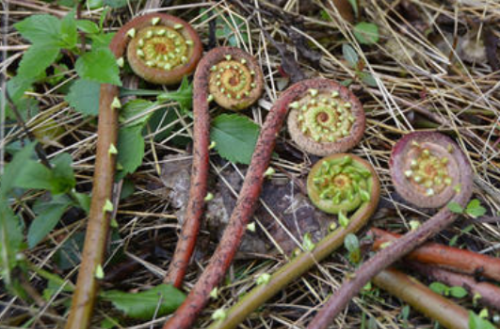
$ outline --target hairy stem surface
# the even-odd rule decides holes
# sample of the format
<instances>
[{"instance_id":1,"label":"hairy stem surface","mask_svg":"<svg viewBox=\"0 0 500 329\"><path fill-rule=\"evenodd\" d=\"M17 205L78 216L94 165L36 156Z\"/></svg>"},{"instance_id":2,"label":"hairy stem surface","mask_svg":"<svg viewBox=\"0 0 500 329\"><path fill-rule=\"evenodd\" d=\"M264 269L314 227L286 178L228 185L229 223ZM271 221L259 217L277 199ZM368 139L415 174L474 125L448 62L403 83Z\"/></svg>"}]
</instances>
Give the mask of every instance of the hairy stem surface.
<instances>
[{"instance_id":1,"label":"hairy stem surface","mask_svg":"<svg viewBox=\"0 0 500 329\"><path fill-rule=\"evenodd\" d=\"M183 225L173 258L171 262L165 283L172 283L175 287L180 288L195 247L205 203L204 199L207 194L207 185L209 170L209 147L210 129L209 102L210 77L214 67L228 58L244 61L247 66L254 71L256 86L253 91L252 99L245 97L240 101L247 106L251 105L260 95L262 84L262 74L253 57L247 53L237 48L227 47L220 47L212 50L203 57L196 70L194 78L193 95L194 128L193 139L193 161L190 186L190 195L185 213Z\"/></svg>"},{"instance_id":2,"label":"hairy stem surface","mask_svg":"<svg viewBox=\"0 0 500 329\"><path fill-rule=\"evenodd\" d=\"M104 210L106 203L112 202L113 194L113 186L115 170L115 155L109 150L117 145L118 117L118 109L112 107L113 100L120 94L117 86L108 84L102 84L100 91L96 158L94 174L91 204L80 268L77 280L76 290L73 295L71 309L65 329L82 329L89 328L98 289L98 280L96 276L96 268L103 265L110 220L111 212ZM141 28L149 25L153 17L163 16L159 14L151 14L135 18L120 28L111 41L110 48L117 59L123 56L129 40L127 33L132 28Z\"/></svg>"},{"instance_id":3,"label":"hairy stem surface","mask_svg":"<svg viewBox=\"0 0 500 329\"><path fill-rule=\"evenodd\" d=\"M297 83L285 91L275 103L267 117L260 133L248 171L235 208L218 246L207 267L185 301L173 316L164 325L163 329L177 329L190 328L195 322L197 317L210 298L210 293L221 281L230 265L239 246L247 224L255 209L261 190L265 172L268 167L273 151L277 136L287 115L289 104L310 88L318 88L323 80L317 79Z\"/></svg>"}]
</instances>

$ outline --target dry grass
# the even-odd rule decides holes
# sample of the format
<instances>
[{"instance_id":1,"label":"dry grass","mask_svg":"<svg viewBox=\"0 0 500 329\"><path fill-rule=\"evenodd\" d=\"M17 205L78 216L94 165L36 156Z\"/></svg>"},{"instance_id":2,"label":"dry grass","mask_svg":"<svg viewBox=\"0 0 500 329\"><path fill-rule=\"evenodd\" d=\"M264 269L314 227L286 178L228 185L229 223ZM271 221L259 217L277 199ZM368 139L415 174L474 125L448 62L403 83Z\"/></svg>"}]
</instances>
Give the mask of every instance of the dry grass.
<instances>
[{"instance_id":1,"label":"dry grass","mask_svg":"<svg viewBox=\"0 0 500 329\"><path fill-rule=\"evenodd\" d=\"M246 13L236 1L171 5L161 8L162 12L170 13L189 19L207 45L209 24L198 13L201 8L212 10L212 18L241 19L245 22L235 33L239 46L256 56L264 69L266 81L264 96L257 106L246 112L255 122L260 124L287 81L278 70L283 58L262 32L267 31L276 41L285 43L308 76L320 76L342 81L354 79L350 87L359 95L367 113L368 125L365 138L353 152L369 160L379 173L383 192L381 209L370 225L401 231L409 229L409 220L425 220L429 214L406 204L395 194L388 172L388 160L392 146L403 134L416 129L438 130L452 135L467 154L475 170L475 195L487 209L490 216L498 218L500 210L500 114L499 71L493 73L485 60L475 63L465 61L463 56L449 48L456 41L461 42L466 29L477 32L489 27L499 37L500 5L497 1L419 0L408 1L417 9L426 31L449 36L441 47L420 33L419 27L408 22L398 9L401 1L361 1L362 20L374 22L379 26L381 38L375 46L361 47L354 36L352 26L344 21L327 21L321 18L319 11L299 7L310 1L288 0L278 7L289 17L303 24L288 27L308 40L310 47L323 55L318 67L314 68L298 54L287 34L286 24L264 13L273 5L266 1L245 2L250 14ZM155 189L160 183L161 159L168 154L190 155L188 151L172 143L173 135L156 142L153 137L162 131L151 131L146 137L146 152L142 167L131 177L137 189L122 201L116 216L119 236L110 246L110 256L123 251L133 254L156 242L169 253L174 252L177 224L175 211ZM339 284L346 273L352 270L345 258L345 252L341 250L288 288L256 312L242 324L241 328L304 328L319 306ZM69 152L74 159L79 191L89 191L92 177L96 136L94 120L86 118L72 110L56 90L74 79L73 71L55 88L38 89L30 94L39 101L42 112L26 121L31 130L51 129L55 123L64 129L64 133L52 138L46 148L50 158L62 152ZM403 305L397 300L375 289L362 295L335 321L338 328L370 328L369 319L381 328L434 328L434 322L412 311L407 323L399 318ZM199 323L201 329L210 323L210 315L215 309L232 305L240 294L251 288L257 274L275 271L286 260L285 256L236 262L228 274L228 283L220 289L219 299L209 305ZM462 218L436 239L446 244L452 237L459 235L458 246L496 256L500 255L500 228L498 222L472 222ZM39 246L24 253L34 264L50 272L55 271L54 256L65 242L84 229L85 219L79 214L74 218L68 218ZM154 261L142 261L143 267L131 273L117 286L127 289L144 289L160 283L169 260L161 258ZM22 314L37 318L48 309L8 296L3 288L0 301L0 320L5 323ZM69 9L37 1L14 0L9 5L9 26L30 15L41 13L62 14ZM347 42L352 45L366 64L365 68L377 81L377 87L370 87L359 80L342 56L342 44ZM273 165L282 167L297 177L303 177L314 160L305 154L300 158L281 153ZM1 46L10 55L0 66L1 70L11 69L28 45L10 28L6 44ZM104 25L114 29L145 7L143 1L135 2L108 18ZM119 320L123 328L148 328L162 326L164 318L144 323L125 319ZM177 135L190 136L193 127L190 118L179 114ZM21 201L19 211L28 221L34 217L30 204L38 195L31 194ZM206 262L206 257L190 268L185 287L191 288ZM69 297L68 293L59 291L46 306L62 311ZM102 303L96 310L94 323L98 325L105 317L115 317L118 313ZM31 284L41 293L47 282L32 271ZM21 129L15 129L3 137L3 146L24 135ZM98 20L101 10L83 11L84 18ZM226 167L239 168L233 165L222 167L213 163L212 176L221 175ZM75 278L76 268L57 273L67 280ZM279 143L290 144L288 134L283 130ZM459 302L466 307L474 309L470 300L465 299ZM153 110L161 112L176 105L168 104ZM217 41L222 46L228 39L221 36ZM41 322L36 322L32 327L43 328ZM148 6L159 7L153 1ZM471 224L472 230L463 231ZM245 34L251 37L244 41Z\"/></svg>"}]
</instances>

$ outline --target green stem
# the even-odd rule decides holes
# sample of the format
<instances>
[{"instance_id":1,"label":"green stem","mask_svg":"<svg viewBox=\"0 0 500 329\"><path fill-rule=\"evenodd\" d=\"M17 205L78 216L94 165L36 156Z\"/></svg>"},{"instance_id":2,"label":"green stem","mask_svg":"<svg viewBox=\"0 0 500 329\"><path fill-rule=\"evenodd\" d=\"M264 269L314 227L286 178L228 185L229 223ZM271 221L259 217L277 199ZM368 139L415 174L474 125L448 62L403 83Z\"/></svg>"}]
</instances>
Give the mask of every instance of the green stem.
<instances>
[{"instance_id":1,"label":"green stem","mask_svg":"<svg viewBox=\"0 0 500 329\"><path fill-rule=\"evenodd\" d=\"M235 328L252 312L276 294L287 285L295 280L312 268L343 244L346 235L357 232L360 228L364 226L376 209L380 194L379 183L373 171L373 184L371 194L370 202L366 202L353 214L347 227L338 229L334 231L321 240L311 252L303 252L288 263L271 276L270 281L265 284L257 286L247 294L235 305L227 311L225 319L213 323L208 329L224 329Z\"/></svg>"},{"instance_id":2,"label":"green stem","mask_svg":"<svg viewBox=\"0 0 500 329\"><path fill-rule=\"evenodd\" d=\"M469 316L467 310L451 301L436 293L415 279L391 268L378 273L373 279L373 283L384 290L388 291L392 295L404 301L418 311L439 322L443 327L451 329L468 329Z\"/></svg>"}]
</instances>

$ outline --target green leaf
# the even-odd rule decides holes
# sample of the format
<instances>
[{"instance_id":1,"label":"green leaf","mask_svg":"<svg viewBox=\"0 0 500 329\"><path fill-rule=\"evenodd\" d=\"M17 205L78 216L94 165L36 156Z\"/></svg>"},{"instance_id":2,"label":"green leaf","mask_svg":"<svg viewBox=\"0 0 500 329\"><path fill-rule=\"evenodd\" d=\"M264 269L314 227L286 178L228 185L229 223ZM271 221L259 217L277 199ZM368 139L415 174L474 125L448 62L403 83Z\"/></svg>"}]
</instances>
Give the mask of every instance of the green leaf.
<instances>
[{"instance_id":1,"label":"green leaf","mask_svg":"<svg viewBox=\"0 0 500 329\"><path fill-rule=\"evenodd\" d=\"M22 99L23 99L24 94L31 86L35 79L33 78L27 79L19 76L15 76L7 82L7 90L11 98L16 105Z\"/></svg>"},{"instance_id":2,"label":"green leaf","mask_svg":"<svg viewBox=\"0 0 500 329\"><path fill-rule=\"evenodd\" d=\"M95 82L82 79L79 79L74 82L71 87L69 92L65 98L65 99L76 111L81 113L87 115L97 116L99 109L100 83Z\"/></svg>"},{"instance_id":3,"label":"green leaf","mask_svg":"<svg viewBox=\"0 0 500 329\"><path fill-rule=\"evenodd\" d=\"M72 157L68 153L64 153L59 155L51 161L53 168L51 171L52 174L51 181L52 186L49 190L54 194L59 194L68 192L75 187L76 183L72 166Z\"/></svg>"},{"instance_id":4,"label":"green leaf","mask_svg":"<svg viewBox=\"0 0 500 329\"><path fill-rule=\"evenodd\" d=\"M345 42L342 46L342 50L343 56L352 68L356 68L359 60L359 58L356 52L353 47L346 43Z\"/></svg>"},{"instance_id":5,"label":"green leaf","mask_svg":"<svg viewBox=\"0 0 500 329\"><path fill-rule=\"evenodd\" d=\"M15 182L18 176L19 171L22 170L24 164L31 160L34 154L34 149L37 143L29 143L19 151L15 154L11 162L6 165L4 174L0 177L1 181L0 196L5 195L9 193L11 189L15 187Z\"/></svg>"},{"instance_id":6,"label":"green leaf","mask_svg":"<svg viewBox=\"0 0 500 329\"><path fill-rule=\"evenodd\" d=\"M23 163L21 167L17 167L16 175L15 179L13 183L15 187L30 189L43 189L50 190L52 187L52 175L50 170L46 167L40 163L32 160Z\"/></svg>"},{"instance_id":7,"label":"green leaf","mask_svg":"<svg viewBox=\"0 0 500 329\"><path fill-rule=\"evenodd\" d=\"M462 287L458 286L454 286L449 289L449 294L453 297L458 298L462 298L468 295L467 290Z\"/></svg>"},{"instance_id":8,"label":"green leaf","mask_svg":"<svg viewBox=\"0 0 500 329\"><path fill-rule=\"evenodd\" d=\"M49 169L40 163L32 159L36 143L31 143L26 146L14 156L13 160L6 167L6 171L2 178L2 193L8 193L10 189L16 187L30 189L45 189L50 191L55 194L64 193L72 189L76 183L71 165L71 156L68 154L61 154L51 161L53 168Z\"/></svg>"},{"instance_id":9,"label":"green leaf","mask_svg":"<svg viewBox=\"0 0 500 329\"><path fill-rule=\"evenodd\" d=\"M96 9L101 8L104 4L103 0L87 0L87 4L90 9Z\"/></svg>"},{"instance_id":10,"label":"green leaf","mask_svg":"<svg viewBox=\"0 0 500 329\"><path fill-rule=\"evenodd\" d=\"M461 206L461 205L456 202L449 202L447 206L450 211L454 213L461 214L465 211L464 210Z\"/></svg>"},{"instance_id":11,"label":"green leaf","mask_svg":"<svg viewBox=\"0 0 500 329\"><path fill-rule=\"evenodd\" d=\"M21 34L25 38L34 44L60 46L61 44L61 21L56 17L49 15L33 15L13 25Z\"/></svg>"},{"instance_id":12,"label":"green leaf","mask_svg":"<svg viewBox=\"0 0 500 329\"><path fill-rule=\"evenodd\" d=\"M142 126L138 125L136 126L121 128L119 132L117 150L118 148L117 162L122 166L122 170L118 172L116 180L119 180L129 173L133 173L141 165L144 154L145 145L143 136L142 135Z\"/></svg>"},{"instance_id":13,"label":"green leaf","mask_svg":"<svg viewBox=\"0 0 500 329\"><path fill-rule=\"evenodd\" d=\"M357 0L348 0L352 7L354 12L355 17L358 17L358 14L359 12Z\"/></svg>"},{"instance_id":14,"label":"green leaf","mask_svg":"<svg viewBox=\"0 0 500 329\"><path fill-rule=\"evenodd\" d=\"M132 126L139 125L144 126L148 121L154 112L150 112L144 115L140 114L149 110L157 104L143 99L135 99L126 103L120 111L120 120L122 123L126 123L126 126ZM132 119L132 121L126 122Z\"/></svg>"},{"instance_id":15,"label":"green leaf","mask_svg":"<svg viewBox=\"0 0 500 329\"><path fill-rule=\"evenodd\" d=\"M30 226L27 237L29 247L32 248L38 244L45 236L53 230L66 210L71 206L72 202L66 195L61 195L56 197L50 202L41 201L36 204L34 209L37 216Z\"/></svg>"},{"instance_id":16,"label":"green leaf","mask_svg":"<svg viewBox=\"0 0 500 329\"><path fill-rule=\"evenodd\" d=\"M112 8L121 8L126 6L127 4L127 0L104 0L104 5L110 6Z\"/></svg>"},{"instance_id":17,"label":"green leaf","mask_svg":"<svg viewBox=\"0 0 500 329\"><path fill-rule=\"evenodd\" d=\"M487 320L480 317L472 311L469 311L469 329L496 329L496 327L488 321Z\"/></svg>"},{"instance_id":18,"label":"green leaf","mask_svg":"<svg viewBox=\"0 0 500 329\"><path fill-rule=\"evenodd\" d=\"M96 50L97 49L108 49L112 39L114 38L115 33L102 33L98 34L93 34L88 36L92 39L92 49Z\"/></svg>"},{"instance_id":19,"label":"green leaf","mask_svg":"<svg viewBox=\"0 0 500 329\"><path fill-rule=\"evenodd\" d=\"M12 271L18 262L16 257L20 250L23 238L23 236L19 218L14 213L10 207L4 194L0 193L0 273L6 287L10 288L13 283Z\"/></svg>"},{"instance_id":20,"label":"green leaf","mask_svg":"<svg viewBox=\"0 0 500 329\"><path fill-rule=\"evenodd\" d=\"M26 80L33 80L46 70L56 59L59 53L60 49L57 45L32 45L24 54L20 63L17 73L19 79Z\"/></svg>"},{"instance_id":21,"label":"green leaf","mask_svg":"<svg viewBox=\"0 0 500 329\"><path fill-rule=\"evenodd\" d=\"M361 44L370 45L378 42L379 38L379 33L378 26L372 23L365 22L361 22L354 26L354 34L356 38Z\"/></svg>"},{"instance_id":22,"label":"green leaf","mask_svg":"<svg viewBox=\"0 0 500 329\"><path fill-rule=\"evenodd\" d=\"M430 289L438 294L447 295L450 288L446 285L439 282L434 282L429 285L429 287Z\"/></svg>"},{"instance_id":23,"label":"green leaf","mask_svg":"<svg viewBox=\"0 0 500 329\"><path fill-rule=\"evenodd\" d=\"M232 162L236 162L244 164L249 164L252 156L259 133L259 126L248 118L237 114L222 114L213 120L211 128L210 139L216 143L215 150L224 158Z\"/></svg>"},{"instance_id":24,"label":"green leaf","mask_svg":"<svg viewBox=\"0 0 500 329\"><path fill-rule=\"evenodd\" d=\"M85 237L85 233L81 232L76 232L78 233L73 234L70 238L66 240L58 250L55 255L54 259L57 264L58 268L64 271L65 270L76 267L80 262L81 258L81 254Z\"/></svg>"},{"instance_id":25,"label":"green leaf","mask_svg":"<svg viewBox=\"0 0 500 329\"><path fill-rule=\"evenodd\" d=\"M348 251L349 253L348 257L351 262L355 264L359 263L361 259L361 253L359 241L355 234L350 233L345 237L344 241L344 245Z\"/></svg>"},{"instance_id":26,"label":"green leaf","mask_svg":"<svg viewBox=\"0 0 500 329\"><path fill-rule=\"evenodd\" d=\"M480 201L477 199L475 199L471 201L470 202L467 206L467 207L465 211L468 215L474 218L477 218L484 215L486 213L486 209L485 208L481 206Z\"/></svg>"},{"instance_id":27,"label":"green leaf","mask_svg":"<svg viewBox=\"0 0 500 329\"><path fill-rule=\"evenodd\" d=\"M77 60L75 67L77 72L80 76L82 78L101 83L107 83L121 86L121 83L119 75L119 68L116 62L116 59L111 50L103 48L99 48L86 53Z\"/></svg>"},{"instance_id":28,"label":"green leaf","mask_svg":"<svg viewBox=\"0 0 500 329\"><path fill-rule=\"evenodd\" d=\"M78 204L78 206L82 209L88 214L89 214L90 209L91 197L88 195L83 193L73 192L72 195L76 200Z\"/></svg>"},{"instance_id":29,"label":"green leaf","mask_svg":"<svg viewBox=\"0 0 500 329\"><path fill-rule=\"evenodd\" d=\"M311 235L309 232L305 234L303 238L303 246L304 250L308 251L312 251L315 247L316 246L314 242L313 243Z\"/></svg>"},{"instance_id":30,"label":"green leaf","mask_svg":"<svg viewBox=\"0 0 500 329\"><path fill-rule=\"evenodd\" d=\"M378 85L374 77L368 72L360 72L359 75L362 81L366 84L371 87L377 87Z\"/></svg>"},{"instance_id":31,"label":"green leaf","mask_svg":"<svg viewBox=\"0 0 500 329\"><path fill-rule=\"evenodd\" d=\"M78 34L77 36L77 28L75 16L75 12L76 11L72 10L62 19L61 24L61 33L60 37L64 44L64 48L68 49L72 49L76 46Z\"/></svg>"},{"instance_id":32,"label":"green leaf","mask_svg":"<svg viewBox=\"0 0 500 329\"><path fill-rule=\"evenodd\" d=\"M184 78L178 90L174 92L170 92L158 95L157 100L163 102L170 100L177 101L182 111L186 113L191 110L192 106L192 101L193 95L192 88L192 84L190 84L187 78Z\"/></svg>"},{"instance_id":33,"label":"green leaf","mask_svg":"<svg viewBox=\"0 0 500 329\"><path fill-rule=\"evenodd\" d=\"M100 32L99 26L95 23L89 20L81 20L81 19L76 21L76 27L80 30L86 33L92 34L96 34Z\"/></svg>"},{"instance_id":34,"label":"green leaf","mask_svg":"<svg viewBox=\"0 0 500 329\"><path fill-rule=\"evenodd\" d=\"M129 317L145 320L150 320L156 315L157 318L173 312L178 308L185 299L185 295L180 291L170 285L161 284L147 291L136 293L128 293L116 290L104 292L100 293L101 298L110 302L118 309L122 311Z\"/></svg>"},{"instance_id":35,"label":"green leaf","mask_svg":"<svg viewBox=\"0 0 500 329\"><path fill-rule=\"evenodd\" d=\"M338 220L340 225L345 228L346 227L349 225L349 220L344 214L341 210L338 214Z\"/></svg>"},{"instance_id":36,"label":"green leaf","mask_svg":"<svg viewBox=\"0 0 500 329\"><path fill-rule=\"evenodd\" d=\"M348 87L351 83L352 85L353 79L347 79L345 80L340 82L340 84L346 87Z\"/></svg>"}]
</instances>

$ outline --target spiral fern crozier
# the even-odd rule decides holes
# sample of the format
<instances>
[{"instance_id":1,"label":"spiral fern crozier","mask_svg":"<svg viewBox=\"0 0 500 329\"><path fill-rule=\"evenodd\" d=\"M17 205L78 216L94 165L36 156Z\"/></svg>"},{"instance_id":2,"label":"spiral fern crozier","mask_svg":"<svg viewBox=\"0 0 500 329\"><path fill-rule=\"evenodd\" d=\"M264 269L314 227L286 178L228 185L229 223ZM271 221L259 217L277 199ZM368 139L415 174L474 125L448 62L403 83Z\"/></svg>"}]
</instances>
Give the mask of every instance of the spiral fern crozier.
<instances>
[{"instance_id":1,"label":"spiral fern crozier","mask_svg":"<svg viewBox=\"0 0 500 329\"><path fill-rule=\"evenodd\" d=\"M240 110L248 107L254 103L260 96L262 92L263 80L262 73L255 60L252 56L247 56L246 53L229 51L232 48L227 48L228 52L224 55L224 59L211 67L211 71L209 79L209 91L212 98L221 106L227 109Z\"/></svg>"},{"instance_id":2,"label":"spiral fern crozier","mask_svg":"<svg viewBox=\"0 0 500 329\"><path fill-rule=\"evenodd\" d=\"M364 202L369 202L371 193L372 183L372 174L370 170L371 166L359 157L353 155L337 154L322 159L316 163L308 175L307 184L308 195L312 202L320 209L328 213L337 214L340 212L346 213L355 210Z\"/></svg>"},{"instance_id":3,"label":"spiral fern crozier","mask_svg":"<svg viewBox=\"0 0 500 329\"><path fill-rule=\"evenodd\" d=\"M289 105L291 109L288 121L288 128L291 136L295 143L305 151L309 153L321 156L347 151L359 142L363 134L365 126L365 115L361 104L354 94L344 87L333 81L325 79L313 79L317 82L318 88L309 88L306 93L302 95Z\"/></svg>"},{"instance_id":4,"label":"spiral fern crozier","mask_svg":"<svg viewBox=\"0 0 500 329\"><path fill-rule=\"evenodd\" d=\"M149 24L140 28L133 28L129 30L127 34L131 39L128 46L127 53L127 57L130 65L133 71L147 81L158 84L172 84L180 82L185 75L194 71L202 53L202 47L200 39L192 27L186 22L176 17L164 14L152 14L148 21Z\"/></svg>"}]
</instances>

